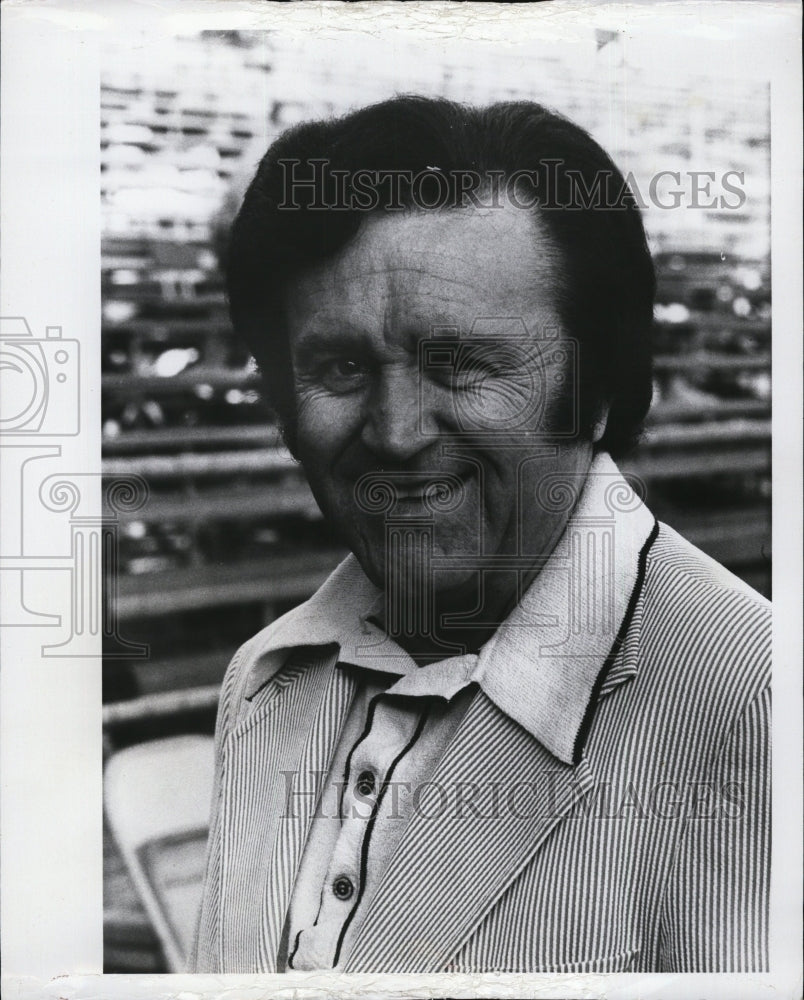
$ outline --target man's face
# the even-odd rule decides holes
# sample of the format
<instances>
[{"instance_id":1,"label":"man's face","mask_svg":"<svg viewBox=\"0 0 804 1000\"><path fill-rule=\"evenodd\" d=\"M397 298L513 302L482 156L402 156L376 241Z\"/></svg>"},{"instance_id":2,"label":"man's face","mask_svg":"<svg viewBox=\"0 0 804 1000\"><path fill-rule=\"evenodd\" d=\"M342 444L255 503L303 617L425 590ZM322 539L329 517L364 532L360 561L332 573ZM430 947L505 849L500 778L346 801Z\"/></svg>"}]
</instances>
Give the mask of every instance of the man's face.
<instances>
[{"instance_id":1,"label":"man's face","mask_svg":"<svg viewBox=\"0 0 804 1000\"><path fill-rule=\"evenodd\" d=\"M410 519L432 525L434 560L453 557L449 568L435 573L435 589L446 592L471 585L480 556L521 556L537 561L550 553L566 523L566 514L543 509L535 495L539 481L550 473L585 474L591 461L591 443L567 434L568 417L557 404L573 389L571 356L555 349L568 334L561 329L553 294L560 261L530 214L509 206L483 213L471 209L368 217L355 239L335 257L299 276L288 290L287 315L297 403L297 453L323 513L339 530L376 586L386 586L386 564L393 572L416 553L405 553L405 541L390 557L386 550L386 521ZM391 484L398 498L391 508L372 509L372 494L357 486L368 473ZM455 493L455 509L433 511L427 493L442 478Z\"/></svg>"}]
</instances>

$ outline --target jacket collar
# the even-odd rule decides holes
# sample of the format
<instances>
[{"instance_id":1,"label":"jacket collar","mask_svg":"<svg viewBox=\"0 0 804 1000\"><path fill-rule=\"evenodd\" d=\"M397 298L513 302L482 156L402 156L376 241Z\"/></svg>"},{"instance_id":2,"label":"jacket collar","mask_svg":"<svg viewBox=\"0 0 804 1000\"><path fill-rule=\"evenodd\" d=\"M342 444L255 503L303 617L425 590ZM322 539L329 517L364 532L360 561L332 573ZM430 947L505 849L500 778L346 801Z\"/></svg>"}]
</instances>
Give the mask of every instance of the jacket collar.
<instances>
[{"instance_id":1,"label":"jacket collar","mask_svg":"<svg viewBox=\"0 0 804 1000\"><path fill-rule=\"evenodd\" d=\"M655 535L655 520L606 453L597 455L587 476L577 478L559 477L544 486L547 502L575 504L567 527L545 565L514 610L476 656L460 656L443 662L444 669L418 668L412 659L368 620L382 609L383 594L367 578L353 555L348 556L309 600L290 612L255 637L252 648L252 665L245 692L247 698L264 685L296 646L337 645L341 659L372 670L386 670L402 678L401 687L413 686L410 693L450 697L474 681L491 701L564 763L577 763L595 697L636 673L636 657L621 658L612 670L639 593L646 553Z\"/></svg>"}]
</instances>

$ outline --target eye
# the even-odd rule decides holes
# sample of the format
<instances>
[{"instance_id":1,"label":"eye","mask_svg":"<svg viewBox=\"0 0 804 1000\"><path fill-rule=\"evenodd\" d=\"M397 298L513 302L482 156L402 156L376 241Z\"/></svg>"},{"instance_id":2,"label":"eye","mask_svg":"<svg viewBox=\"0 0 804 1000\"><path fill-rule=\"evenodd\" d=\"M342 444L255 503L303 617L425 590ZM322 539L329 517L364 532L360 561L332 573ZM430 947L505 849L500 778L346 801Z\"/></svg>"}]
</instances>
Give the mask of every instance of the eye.
<instances>
[{"instance_id":1,"label":"eye","mask_svg":"<svg viewBox=\"0 0 804 1000\"><path fill-rule=\"evenodd\" d=\"M363 361L353 356L342 356L322 361L318 369L318 379L325 388L332 392L341 393L353 391L362 387L370 374L369 366Z\"/></svg>"},{"instance_id":2,"label":"eye","mask_svg":"<svg viewBox=\"0 0 804 1000\"><path fill-rule=\"evenodd\" d=\"M520 358L513 365L505 350L499 350L499 345L482 343L466 345L458 355L451 381L453 387L462 391L475 391L498 379L517 377L523 366Z\"/></svg>"},{"instance_id":3,"label":"eye","mask_svg":"<svg viewBox=\"0 0 804 1000\"><path fill-rule=\"evenodd\" d=\"M354 377L360 375L364 372L365 368L359 361L349 358L342 358L332 362L332 365L338 375L344 377Z\"/></svg>"}]
</instances>

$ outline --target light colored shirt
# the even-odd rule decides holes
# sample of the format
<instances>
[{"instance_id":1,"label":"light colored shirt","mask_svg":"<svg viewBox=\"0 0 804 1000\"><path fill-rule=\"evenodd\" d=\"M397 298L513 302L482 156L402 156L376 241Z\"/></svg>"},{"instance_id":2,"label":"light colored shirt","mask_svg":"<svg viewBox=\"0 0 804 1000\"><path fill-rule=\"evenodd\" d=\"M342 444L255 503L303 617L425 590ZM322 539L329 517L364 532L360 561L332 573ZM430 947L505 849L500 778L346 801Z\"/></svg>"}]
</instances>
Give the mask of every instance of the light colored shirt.
<instances>
[{"instance_id":1,"label":"light colored shirt","mask_svg":"<svg viewBox=\"0 0 804 1000\"><path fill-rule=\"evenodd\" d=\"M434 771L383 871L369 907L357 915L361 929L344 944L338 968L353 973L465 973L759 972L768 968L770 735L770 607L765 600L666 526L657 524L605 455L595 461L564 537L521 603L478 655L475 694ZM263 630L238 649L224 678L216 727L216 760L207 869L191 968L200 973L276 973L282 935L294 895L302 900L301 866L306 847L317 833L315 776L328 774L371 665L396 654L360 622L379 594L349 557L312 598ZM547 480L542 501L559 504L570 491ZM336 666L358 656L366 674Z\"/></svg>"},{"instance_id":2,"label":"light colored shirt","mask_svg":"<svg viewBox=\"0 0 804 1000\"><path fill-rule=\"evenodd\" d=\"M322 790L293 890L278 960L292 970L335 968L347 952L405 827L416 809L437 809L440 790L427 787L478 686L525 729L542 740L553 729L550 739L566 759L572 757L576 728L562 726L568 712L580 722L602 661L611 649L637 574L637 554L654 522L649 514L637 519L639 531L613 562L613 522L606 490L623 481L606 455L595 462L565 532L550 557L517 606L477 654L467 654L420 666L376 625L383 597L370 589L361 611L345 592L341 601L329 599L326 616L337 625L328 637L337 645L338 669L355 671L359 683ZM550 652L553 671L535 667L534 648ZM559 715L552 711L559 698L564 707ZM288 800L292 804L296 789L291 785ZM295 640L304 645L303 633Z\"/></svg>"},{"instance_id":3,"label":"light colored shirt","mask_svg":"<svg viewBox=\"0 0 804 1000\"><path fill-rule=\"evenodd\" d=\"M359 687L318 806L295 885L286 930L289 970L335 968L347 950L413 810L420 808L422 783L430 777L471 700L470 676L478 657L467 656L418 668L424 674L406 675L397 683L389 675L387 688L369 681ZM453 675L457 693L449 697L427 691L440 685L427 683L435 678L434 670ZM416 695L399 695L398 690L406 680L416 680Z\"/></svg>"}]
</instances>

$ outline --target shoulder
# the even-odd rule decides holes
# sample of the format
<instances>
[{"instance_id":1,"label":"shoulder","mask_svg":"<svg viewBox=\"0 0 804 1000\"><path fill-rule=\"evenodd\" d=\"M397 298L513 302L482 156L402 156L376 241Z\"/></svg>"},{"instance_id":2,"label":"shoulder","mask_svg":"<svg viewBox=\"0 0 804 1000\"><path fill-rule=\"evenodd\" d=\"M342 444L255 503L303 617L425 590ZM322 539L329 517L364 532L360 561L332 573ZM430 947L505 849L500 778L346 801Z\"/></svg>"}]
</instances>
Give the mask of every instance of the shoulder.
<instances>
[{"instance_id":1,"label":"shoulder","mask_svg":"<svg viewBox=\"0 0 804 1000\"><path fill-rule=\"evenodd\" d=\"M676 648L716 642L722 656L735 657L747 643L761 642L769 649L771 617L771 606L768 600L724 567L687 541L669 526L659 522L657 536L647 555L643 588L645 621Z\"/></svg>"},{"instance_id":2,"label":"shoulder","mask_svg":"<svg viewBox=\"0 0 804 1000\"><path fill-rule=\"evenodd\" d=\"M707 642L716 636L732 656L747 631L758 629L769 643L770 637L771 606L768 600L742 580L689 542L667 525L660 522L657 536L647 555L643 593L645 613L651 625L682 644L691 641Z\"/></svg>"},{"instance_id":3,"label":"shoulder","mask_svg":"<svg viewBox=\"0 0 804 1000\"><path fill-rule=\"evenodd\" d=\"M675 583L685 592L726 592L742 595L746 602L762 606L769 614L770 602L738 577L685 539L668 525L658 521L658 533L648 555L648 566L653 575Z\"/></svg>"},{"instance_id":4,"label":"shoulder","mask_svg":"<svg viewBox=\"0 0 804 1000\"><path fill-rule=\"evenodd\" d=\"M643 589L643 622L647 637L657 635L679 657L706 650L714 666L730 664L732 670L746 659L755 659L761 653L769 666L771 614L770 602L740 579L683 538L669 526L660 523L657 536L648 554Z\"/></svg>"},{"instance_id":5,"label":"shoulder","mask_svg":"<svg viewBox=\"0 0 804 1000\"><path fill-rule=\"evenodd\" d=\"M304 605L300 605L274 621L244 642L233 655L224 674L219 701L216 728L220 739L226 735L249 710L251 699L281 672L300 645L298 641L298 620L303 613Z\"/></svg>"},{"instance_id":6,"label":"shoulder","mask_svg":"<svg viewBox=\"0 0 804 1000\"><path fill-rule=\"evenodd\" d=\"M280 672L291 675L329 662L328 657L303 655L301 651L338 645L349 622L356 622L360 613L376 599L377 592L367 579L353 556L349 556L339 564L310 598L275 620L242 644L232 658L224 676L218 710L218 731L224 734L259 701L254 697Z\"/></svg>"},{"instance_id":7,"label":"shoulder","mask_svg":"<svg viewBox=\"0 0 804 1000\"><path fill-rule=\"evenodd\" d=\"M717 745L754 703L768 695L771 675L771 607L769 601L664 524L659 524L658 533L648 555L635 625L638 636L638 675L643 693L649 698L657 718L678 717L685 729L692 725Z\"/></svg>"},{"instance_id":8,"label":"shoulder","mask_svg":"<svg viewBox=\"0 0 804 1000\"><path fill-rule=\"evenodd\" d=\"M216 726L216 739L219 743L234 726L241 709L248 683L259 655L260 641L265 638L265 633L269 630L265 629L241 645L231 658L224 675L219 698Z\"/></svg>"}]
</instances>

